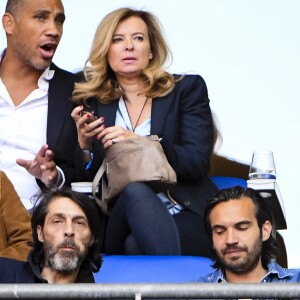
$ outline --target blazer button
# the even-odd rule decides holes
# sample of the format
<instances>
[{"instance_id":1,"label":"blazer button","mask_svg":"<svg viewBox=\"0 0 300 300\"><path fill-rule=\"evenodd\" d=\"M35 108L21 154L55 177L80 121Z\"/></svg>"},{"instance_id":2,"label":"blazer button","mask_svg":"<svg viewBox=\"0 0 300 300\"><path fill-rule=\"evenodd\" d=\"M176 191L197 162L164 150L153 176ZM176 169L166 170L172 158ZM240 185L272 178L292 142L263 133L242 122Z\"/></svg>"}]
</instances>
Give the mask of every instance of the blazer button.
<instances>
[{"instance_id":1,"label":"blazer button","mask_svg":"<svg viewBox=\"0 0 300 300\"><path fill-rule=\"evenodd\" d=\"M190 201L184 201L184 205L189 206L190 206L191 202L190 204Z\"/></svg>"}]
</instances>

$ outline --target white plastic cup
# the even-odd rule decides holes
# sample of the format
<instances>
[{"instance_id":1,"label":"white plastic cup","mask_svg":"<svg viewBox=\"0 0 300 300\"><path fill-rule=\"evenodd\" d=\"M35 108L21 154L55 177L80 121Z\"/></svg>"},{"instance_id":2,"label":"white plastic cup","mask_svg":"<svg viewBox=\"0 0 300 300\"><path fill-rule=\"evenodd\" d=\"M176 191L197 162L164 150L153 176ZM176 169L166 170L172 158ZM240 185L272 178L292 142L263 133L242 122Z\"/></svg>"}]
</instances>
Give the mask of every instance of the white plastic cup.
<instances>
[{"instance_id":1,"label":"white plastic cup","mask_svg":"<svg viewBox=\"0 0 300 300\"><path fill-rule=\"evenodd\" d=\"M71 189L74 191L85 194L89 196L93 196L92 191L92 182L74 182L72 183L71 184ZM98 186L96 191L98 192Z\"/></svg>"}]
</instances>

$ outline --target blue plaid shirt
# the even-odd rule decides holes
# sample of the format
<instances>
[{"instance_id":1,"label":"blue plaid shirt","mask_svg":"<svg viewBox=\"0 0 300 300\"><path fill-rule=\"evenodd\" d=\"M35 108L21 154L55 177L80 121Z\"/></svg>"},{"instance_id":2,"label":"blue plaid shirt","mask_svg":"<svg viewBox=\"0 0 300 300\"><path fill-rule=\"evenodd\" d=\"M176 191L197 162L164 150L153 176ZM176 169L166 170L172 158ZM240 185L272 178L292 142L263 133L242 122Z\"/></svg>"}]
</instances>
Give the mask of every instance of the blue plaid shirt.
<instances>
[{"instance_id":1,"label":"blue plaid shirt","mask_svg":"<svg viewBox=\"0 0 300 300\"><path fill-rule=\"evenodd\" d=\"M268 273L258 282L300 282L300 269L287 269L283 268L275 262L271 261L268 265ZM210 274L201 277L196 281L198 282L215 283L225 283L227 282L225 278L224 272L220 269L219 269L214 272Z\"/></svg>"}]
</instances>

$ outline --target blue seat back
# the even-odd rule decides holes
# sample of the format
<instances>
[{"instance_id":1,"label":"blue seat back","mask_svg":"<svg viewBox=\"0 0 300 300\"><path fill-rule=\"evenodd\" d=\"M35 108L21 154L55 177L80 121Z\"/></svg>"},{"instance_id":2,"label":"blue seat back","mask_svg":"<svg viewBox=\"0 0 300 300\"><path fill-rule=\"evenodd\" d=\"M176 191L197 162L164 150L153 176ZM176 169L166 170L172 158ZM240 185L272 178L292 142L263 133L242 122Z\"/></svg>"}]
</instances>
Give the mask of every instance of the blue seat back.
<instances>
[{"instance_id":1,"label":"blue seat back","mask_svg":"<svg viewBox=\"0 0 300 300\"><path fill-rule=\"evenodd\" d=\"M223 189L230 188L236 186L241 186L245 188L247 188L247 182L245 179L233 177L221 176L211 176L211 179L219 189Z\"/></svg>"},{"instance_id":2,"label":"blue seat back","mask_svg":"<svg viewBox=\"0 0 300 300\"><path fill-rule=\"evenodd\" d=\"M211 260L207 258L194 256L149 256L143 255L139 256L113 255L103 255L103 265L98 273L94 274L95 280L98 283L154 283L189 282L194 281L201 276L212 272L213 270Z\"/></svg>"}]
</instances>

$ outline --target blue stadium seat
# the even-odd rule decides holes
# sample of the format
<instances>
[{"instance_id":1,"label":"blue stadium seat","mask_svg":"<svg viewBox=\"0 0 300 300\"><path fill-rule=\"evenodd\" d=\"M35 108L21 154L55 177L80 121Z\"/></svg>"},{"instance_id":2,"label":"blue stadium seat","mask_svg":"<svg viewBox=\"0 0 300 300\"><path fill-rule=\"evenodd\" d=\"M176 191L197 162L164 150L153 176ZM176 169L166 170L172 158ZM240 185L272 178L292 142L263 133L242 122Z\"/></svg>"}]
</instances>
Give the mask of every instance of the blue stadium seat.
<instances>
[{"instance_id":1,"label":"blue stadium seat","mask_svg":"<svg viewBox=\"0 0 300 300\"><path fill-rule=\"evenodd\" d=\"M139 256L113 255L103 255L103 263L99 272L94 275L96 283L156 283L154 282L163 283L190 282L195 280L201 276L212 272L213 270L211 260L207 258L194 256L149 256L143 255Z\"/></svg>"},{"instance_id":2,"label":"blue stadium seat","mask_svg":"<svg viewBox=\"0 0 300 300\"><path fill-rule=\"evenodd\" d=\"M241 186L245 188L247 188L247 182L245 179L233 177L221 176L211 176L211 178L212 180L219 189L223 189L230 188L236 186Z\"/></svg>"}]
</instances>

